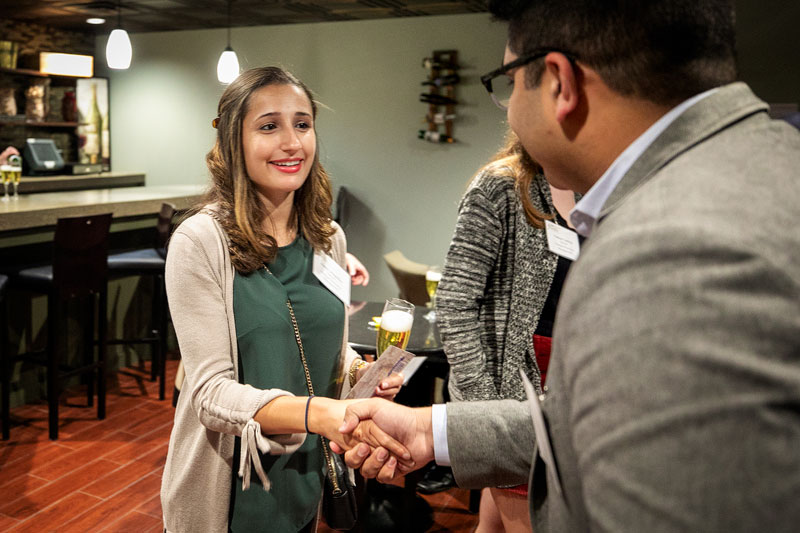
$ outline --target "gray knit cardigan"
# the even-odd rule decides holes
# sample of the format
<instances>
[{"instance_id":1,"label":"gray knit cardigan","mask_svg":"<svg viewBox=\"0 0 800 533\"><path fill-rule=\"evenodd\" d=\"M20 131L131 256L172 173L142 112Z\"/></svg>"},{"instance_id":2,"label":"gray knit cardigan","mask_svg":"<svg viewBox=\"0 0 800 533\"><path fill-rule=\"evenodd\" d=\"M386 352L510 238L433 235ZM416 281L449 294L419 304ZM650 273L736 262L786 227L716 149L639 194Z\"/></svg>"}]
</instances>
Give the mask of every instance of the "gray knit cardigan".
<instances>
[{"instance_id":1,"label":"gray knit cardigan","mask_svg":"<svg viewBox=\"0 0 800 533\"><path fill-rule=\"evenodd\" d=\"M450 393L453 400L525 399L518 369L523 368L537 390L541 391L540 374L535 360L532 339L555 273L558 257L548 250L545 230L533 227L528 223L508 169L490 165L475 177L460 203L458 219L437 293L437 315L446 355L450 364ZM545 214L555 213L549 186L543 176L539 175L532 181L530 195L533 205Z\"/></svg>"}]
</instances>

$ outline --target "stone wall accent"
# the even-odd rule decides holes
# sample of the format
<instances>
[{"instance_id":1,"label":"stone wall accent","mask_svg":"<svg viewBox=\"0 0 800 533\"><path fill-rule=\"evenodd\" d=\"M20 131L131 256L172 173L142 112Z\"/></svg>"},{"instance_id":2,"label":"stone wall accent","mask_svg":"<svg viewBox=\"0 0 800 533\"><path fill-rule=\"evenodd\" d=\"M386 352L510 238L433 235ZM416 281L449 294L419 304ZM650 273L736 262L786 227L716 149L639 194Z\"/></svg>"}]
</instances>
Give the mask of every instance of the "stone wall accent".
<instances>
[{"instance_id":1,"label":"stone wall accent","mask_svg":"<svg viewBox=\"0 0 800 533\"><path fill-rule=\"evenodd\" d=\"M63 30L39 24L15 21L0 18L0 40L17 41L20 45L17 67L38 70L39 66L39 52L56 52L94 55L95 37L93 33L86 33ZM0 128L0 150L6 146L11 145L21 148L26 137L52 138L67 160L76 160L77 148L77 137L72 130L27 127L23 124L7 124ZM25 103L24 92L26 87L34 83L48 83L48 112L47 121L61 121L61 103L64 93L73 83L65 85L64 78L51 84L49 79L0 75L0 86L16 88L18 115L25 115Z\"/></svg>"},{"instance_id":2,"label":"stone wall accent","mask_svg":"<svg viewBox=\"0 0 800 533\"><path fill-rule=\"evenodd\" d=\"M68 31L33 23L21 22L0 18L0 40L7 40L19 42L20 46L18 68L26 68L38 70L39 52L57 52L93 55L95 46L95 37L93 33L88 33Z\"/></svg>"}]
</instances>

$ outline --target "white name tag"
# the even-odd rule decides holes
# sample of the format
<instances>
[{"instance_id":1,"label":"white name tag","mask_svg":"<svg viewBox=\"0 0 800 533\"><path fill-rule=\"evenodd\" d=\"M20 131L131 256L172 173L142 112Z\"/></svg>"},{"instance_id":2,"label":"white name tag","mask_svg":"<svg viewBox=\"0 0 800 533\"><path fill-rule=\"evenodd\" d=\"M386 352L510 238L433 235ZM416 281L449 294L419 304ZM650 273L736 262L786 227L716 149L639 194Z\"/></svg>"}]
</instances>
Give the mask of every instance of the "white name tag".
<instances>
[{"instance_id":1,"label":"white name tag","mask_svg":"<svg viewBox=\"0 0 800 533\"><path fill-rule=\"evenodd\" d=\"M320 252L315 252L313 260L313 266L312 271L319 281L346 305L350 306L351 279L348 273L329 256Z\"/></svg>"},{"instance_id":2,"label":"white name tag","mask_svg":"<svg viewBox=\"0 0 800 533\"><path fill-rule=\"evenodd\" d=\"M547 239L549 250L558 255L574 261L578 258L580 251L578 235L575 231L568 229L546 220L545 225Z\"/></svg>"}]
</instances>

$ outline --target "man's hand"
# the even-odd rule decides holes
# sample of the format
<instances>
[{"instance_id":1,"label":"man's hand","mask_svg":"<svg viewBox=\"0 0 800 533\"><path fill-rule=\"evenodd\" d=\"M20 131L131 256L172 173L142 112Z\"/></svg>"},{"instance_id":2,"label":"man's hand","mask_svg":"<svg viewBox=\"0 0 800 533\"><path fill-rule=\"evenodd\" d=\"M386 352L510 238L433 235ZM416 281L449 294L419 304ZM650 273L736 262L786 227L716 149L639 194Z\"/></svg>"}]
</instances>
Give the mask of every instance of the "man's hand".
<instances>
[{"instance_id":1,"label":"man's hand","mask_svg":"<svg viewBox=\"0 0 800 533\"><path fill-rule=\"evenodd\" d=\"M407 463L411 463L411 455L403 444L377 426L363 427L357 430L354 435L349 433L342 434L339 429L345 419L346 407L366 400L338 400L322 397L315 397L309 402L306 398L284 397L279 397L265 405L256 416L256 420L262 425L262 431L266 424L274 424L269 429L270 433L285 433L289 431L287 424L274 426L276 418L291 412L285 405L294 405L296 409L298 404L303 408L308 405L307 423L310 432L319 434L328 439L336 453L341 453L341 450L350 450L362 442L370 448L383 448ZM296 401L301 400L302 404Z\"/></svg>"},{"instance_id":2,"label":"man's hand","mask_svg":"<svg viewBox=\"0 0 800 533\"><path fill-rule=\"evenodd\" d=\"M348 405L346 410L343 424L339 430L343 435L351 434L354 440L346 443L353 446L345 454L345 461L351 468L360 468L364 478L376 478L382 482L391 481L399 471L404 474L422 467L432 460L434 455L430 408L419 408L413 409L380 399L373 398ZM411 455L411 460L398 459L390 454L382 447L368 446L367 443L377 442L376 436L386 433L407 448ZM336 453L343 453L344 448L333 443L332 448Z\"/></svg>"}]
</instances>

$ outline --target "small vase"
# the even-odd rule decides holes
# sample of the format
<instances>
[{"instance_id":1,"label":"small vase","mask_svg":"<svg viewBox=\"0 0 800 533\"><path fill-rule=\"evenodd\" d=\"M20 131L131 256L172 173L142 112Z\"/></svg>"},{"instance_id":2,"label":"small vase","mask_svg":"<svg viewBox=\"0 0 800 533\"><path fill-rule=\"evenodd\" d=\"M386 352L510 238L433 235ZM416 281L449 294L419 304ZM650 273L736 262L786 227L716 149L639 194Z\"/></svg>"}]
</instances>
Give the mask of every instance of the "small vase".
<instances>
[{"instance_id":1,"label":"small vase","mask_svg":"<svg viewBox=\"0 0 800 533\"><path fill-rule=\"evenodd\" d=\"M46 89L44 85L31 85L26 90L25 113L27 120L34 122L40 122L44 121L46 116L45 97Z\"/></svg>"},{"instance_id":2,"label":"small vase","mask_svg":"<svg viewBox=\"0 0 800 533\"><path fill-rule=\"evenodd\" d=\"M66 91L61 102L61 111L62 117L65 122L77 122L77 112L75 92L73 91Z\"/></svg>"}]
</instances>

